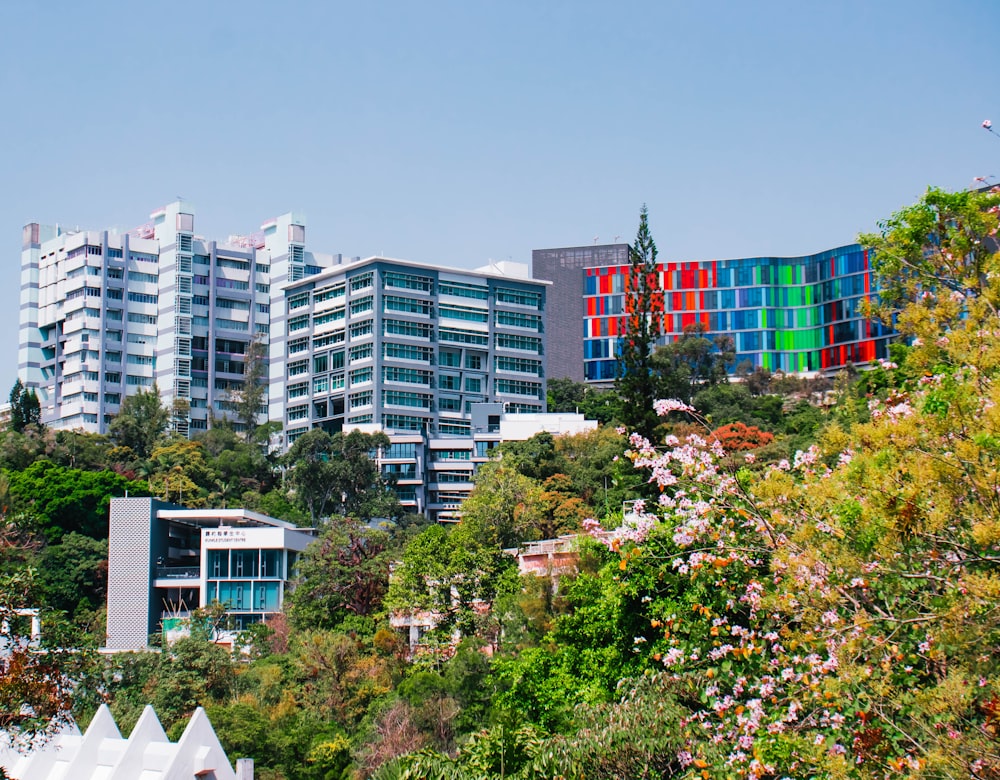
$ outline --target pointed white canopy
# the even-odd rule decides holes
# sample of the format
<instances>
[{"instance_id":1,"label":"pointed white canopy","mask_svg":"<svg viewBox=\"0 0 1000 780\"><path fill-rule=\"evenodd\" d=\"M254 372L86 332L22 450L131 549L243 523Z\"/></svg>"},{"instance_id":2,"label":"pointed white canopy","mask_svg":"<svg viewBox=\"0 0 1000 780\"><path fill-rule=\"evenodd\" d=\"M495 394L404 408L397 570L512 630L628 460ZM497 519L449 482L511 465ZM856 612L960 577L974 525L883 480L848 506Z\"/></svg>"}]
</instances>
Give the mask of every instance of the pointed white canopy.
<instances>
[{"instance_id":1,"label":"pointed white canopy","mask_svg":"<svg viewBox=\"0 0 1000 780\"><path fill-rule=\"evenodd\" d=\"M176 743L170 743L152 707L147 705L127 740L123 738L107 706L101 705L83 736L75 727L54 735L25 754L0 751L0 764L15 780L187 780L211 772L215 780L236 780L236 775L203 709L199 707L191 717L180 740Z\"/></svg>"}]
</instances>

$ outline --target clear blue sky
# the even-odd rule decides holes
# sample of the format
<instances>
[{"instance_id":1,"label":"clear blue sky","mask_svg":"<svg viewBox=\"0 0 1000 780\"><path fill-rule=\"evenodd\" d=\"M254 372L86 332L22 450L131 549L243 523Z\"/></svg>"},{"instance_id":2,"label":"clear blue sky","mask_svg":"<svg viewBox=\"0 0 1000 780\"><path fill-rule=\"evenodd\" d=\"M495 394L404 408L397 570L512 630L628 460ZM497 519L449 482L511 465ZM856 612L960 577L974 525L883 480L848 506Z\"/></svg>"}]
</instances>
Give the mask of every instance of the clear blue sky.
<instances>
[{"instance_id":1,"label":"clear blue sky","mask_svg":"<svg viewBox=\"0 0 1000 780\"><path fill-rule=\"evenodd\" d=\"M928 184L962 189L976 176L1000 174L1000 140L980 129L982 119L1000 120L994 65L1000 6L996 0L839 0L835 2L548 2L544 0L381 2L57 2L7 3L0 28L0 234L7 259L0 299L0 392L4 399L15 377L20 228L30 220L96 229L138 226L157 207L179 195L196 205L196 232L213 238L256 230L264 219L292 210L307 215L307 242L314 251L375 254L468 267L496 258L527 262L533 248L633 239L642 202L648 203L653 234L665 260L802 254L852 242L857 233L919 196Z\"/></svg>"}]
</instances>

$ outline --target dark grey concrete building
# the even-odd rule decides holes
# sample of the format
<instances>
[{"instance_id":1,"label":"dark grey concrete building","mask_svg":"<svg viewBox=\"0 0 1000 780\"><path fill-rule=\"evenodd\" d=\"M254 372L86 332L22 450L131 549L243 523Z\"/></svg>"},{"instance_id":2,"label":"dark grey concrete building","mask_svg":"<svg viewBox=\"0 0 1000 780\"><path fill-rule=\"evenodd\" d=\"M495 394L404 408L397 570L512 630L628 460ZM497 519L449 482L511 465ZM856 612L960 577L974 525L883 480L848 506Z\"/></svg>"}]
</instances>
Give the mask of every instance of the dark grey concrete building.
<instances>
[{"instance_id":1,"label":"dark grey concrete building","mask_svg":"<svg viewBox=\"0 0 1000 780\"><path fill-rule=\"evenodd\" d=\"M629 264L629 246L625 244L614 244L532 250L532 278L553 282L547 292L546 319L549 324L548 341L548 378L569 378L579 382L584 382L584 338L583 329L585 321L584 280L582 269L603 266L619 266Z\"/></svg>"}]
</instances>

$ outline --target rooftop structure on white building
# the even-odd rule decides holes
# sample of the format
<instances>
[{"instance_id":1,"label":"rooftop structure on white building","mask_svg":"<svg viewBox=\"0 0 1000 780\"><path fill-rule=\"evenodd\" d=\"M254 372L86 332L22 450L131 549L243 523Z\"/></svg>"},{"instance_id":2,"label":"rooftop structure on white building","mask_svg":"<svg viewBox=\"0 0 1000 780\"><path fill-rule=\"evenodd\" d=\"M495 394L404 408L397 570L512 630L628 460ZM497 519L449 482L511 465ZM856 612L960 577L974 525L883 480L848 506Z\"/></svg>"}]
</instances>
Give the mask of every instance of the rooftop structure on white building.
<instances>
[{"instance_id":1,"label":"rooftop structure on white building","mask_svg":"<svg viewBox=\"0 0 1000 780\"><path fill-rule=\"evenodd\" d=\"M113 498L110 511L107 634L106 650L141 650L151 645L151 638L175 627L178 620L189 618L192 611L217 601L224 606L236 631L279 612L294 576L298 556L314 538L314 531L244 509L188 509L151 498Z\"/></svg>"}]
</instances>

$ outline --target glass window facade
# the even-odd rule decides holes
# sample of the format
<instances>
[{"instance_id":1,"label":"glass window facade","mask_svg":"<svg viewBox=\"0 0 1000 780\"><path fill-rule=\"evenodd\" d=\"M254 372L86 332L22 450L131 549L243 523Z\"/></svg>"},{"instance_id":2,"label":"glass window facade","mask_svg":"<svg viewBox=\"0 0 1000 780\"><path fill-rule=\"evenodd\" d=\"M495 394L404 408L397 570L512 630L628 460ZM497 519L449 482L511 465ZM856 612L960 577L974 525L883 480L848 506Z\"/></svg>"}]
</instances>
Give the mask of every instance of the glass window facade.
<instances>
[{"instance_id":1,"label":"glass window facade","mask_svg":"<svg viewBox=\"0 0 1000 780\"><path fill-rule=\"evenodd\" d=\"M878 295L872 288L869 253L858 244L798 258L752 258L659 264L659 275L663 293L664 343L678 339L689 326L703 325L707 337L727 336L733 339L736 355L731 370L741 363L772 371L808 372L839 368L851 363L865 363L885 356L891 330L861 316L858 305ZM587 381L614 380L620 341L626 330L625 303L629 265L584 268L584 374Z\"/></svg>"},{"instance_id":2,"label":"glass window facade","mask_svg":"<svg viewBox=\"0 0 1000 780\"><path fill-rule=\"evenodd\" d=\"M243 624L261 619L265 614L278 611L281 607L283 587L294 561L294 553L289 553L289 561L285 560L286 551L278 549L208 549L207 554L207 585L206 602L218 601Z\"/></svg>"}]
</instances>

